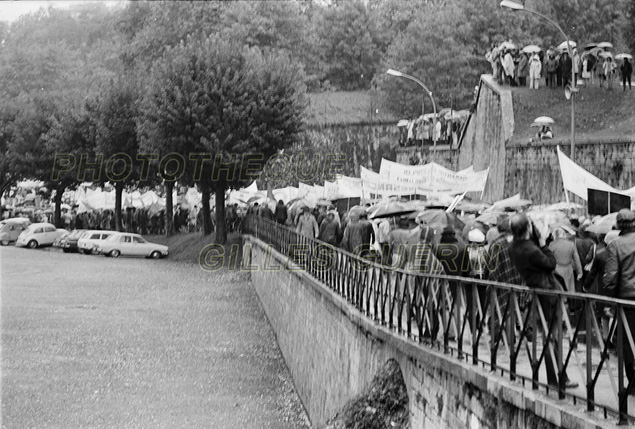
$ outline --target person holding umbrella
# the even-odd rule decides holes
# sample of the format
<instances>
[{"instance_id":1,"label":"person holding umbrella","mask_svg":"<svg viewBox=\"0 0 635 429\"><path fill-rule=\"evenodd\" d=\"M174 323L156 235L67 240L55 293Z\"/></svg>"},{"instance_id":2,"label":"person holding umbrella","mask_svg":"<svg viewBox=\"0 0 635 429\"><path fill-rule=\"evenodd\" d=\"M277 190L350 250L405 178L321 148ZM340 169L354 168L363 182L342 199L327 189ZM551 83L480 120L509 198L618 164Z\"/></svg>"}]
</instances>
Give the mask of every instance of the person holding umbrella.
<instances>
[{"instance_id":1,"label":"person holding umbrella","mask_svg":"<svg viewBox=\"0 0 635 429\"><path fill-rule=\"evenodd\" d=\"M632 70L632 65L629 61L628 57L624 57L622 66L621 67L622 81L623 91L625 91L626 87L626 82L628 81L629 86L629 90L631 90L632 89L631 84L631 77L633 69Z\"/></svg>"},{"instance_id":2,"label":"person holding umbrella","mask_svg":"<svg viewBox=\"0 0 635 429\"><path fill-rule=\"evenodd\" d=\"M528 86L526 81L529 74L529 63L527 53L523 52L520 53L520 58L519 58L517 70L518 70L518 80L519 86L524 87Z\"/></svg>"},{"instance_id":3,"label":"person holding umbrella","mask_svg":"<svg viewBox=\"0 0 635 429\"><path fill-rule=\"evenodd\" d=\"M607 56L605 60L603 65L603 69L608 90L612 90L612 85L614 72L616 67L611 56Z\"/></svg>"},{"instance_id":4,"label":"person holding umbrella","mask_svg":"<svg viewBox=\"0 0 635 429\"><path fill-rule=\"evenodd\" d=\"M542 64L539 57L538 52L532 55L529 67L529 76L530 80L529 87L532 89L538 89L540 84L540 80L542 68Z\"/></svg>"}]
</instances>

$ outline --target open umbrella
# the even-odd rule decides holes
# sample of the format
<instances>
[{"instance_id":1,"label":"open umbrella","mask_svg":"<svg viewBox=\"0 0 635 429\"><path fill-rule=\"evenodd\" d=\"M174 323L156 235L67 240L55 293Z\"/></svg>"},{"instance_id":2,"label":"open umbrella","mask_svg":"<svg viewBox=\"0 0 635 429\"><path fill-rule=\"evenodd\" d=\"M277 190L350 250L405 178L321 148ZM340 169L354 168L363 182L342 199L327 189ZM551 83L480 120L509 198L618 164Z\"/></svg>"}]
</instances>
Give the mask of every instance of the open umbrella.
<instances>
[{"instance_id":1,"label":"open umbrella","mask_svg":"<svg viewBox=\"0 0 635 429\"><path fill-rule=\"evenodd\" d=\"M555 122L551 117L543 116L539 117L534 120L534 123L545 124L554 124Z\"/></svg>"},{"instance_id":2,"label":"open umbrella","mask_svg":"<svg viewBox=\"0 0 635 429\"><path fill-rule=\"evenodd\" d=\"M605 234L612 230L616 223L617 219L617 212L603 216L594 223L588 227L585 231L598 234Z\"/></svg>"},{"instance_id":3,"label":"open umbrella","mask_svg":"<svg viewBox=\"0 0 635 429\"><path fill-rule=\"evenodd\" d=\"M311 207L311 206L308 201L302 198L300 198L295 201L292 202L294 203L289 204L289 210L294 210L298 209L302 207Z\"/></svg>"},{"instance_id":4,"label":"open umbrella","mask_svg":"<svg viewBox=\"0 0 635 429\"><path fill-rule=\"evenodd\" d=\"M599 48L613 48L613 45L609 42L600 42L602 43L598 43L597 46Z\"/></svg>"},{"instance_id":5,"label":"open umbrella","mask_svg":"<svg viewBox=\"0 0 635 429\"><path fill-rule=\"evenodd\" d=\"M501 211L490 211L492 212L487 212L480 215L480 216L476 217L475 221L480 222L487 225L497 225L501 219L509 217L510 213Z\"/></svg>"},{"instance_id":6,"label":"open umbrella","mask_svg":"<svg viewBox=\"0 0 635 429\"><path fill-rule=\"evenodd\" d=\"M541 50L543 49L536 45L528 45L523 48L522 51L529 54L537 53L543 51Z\"/></svg>"},{"instance_id":7,"label":"open umbrella","mask_svg":"<svg viewBox=\"0 0 635 429\"><path fill-rule=\"evenodd\" d=\"M452 226L456 231L462 231L465 225L464 222L459 219L457 215L453 213L449 213L444 210L436 209L429 210L426 210L422 212L416 217L416 223L428 225L436 230L436 232L440 234L445 226Z\"/></svg>"},{"instance_id":8,"label":"open umbrella","mask_svg":"<svg viewBox=\"0 0 635 429\"><path fill-rule=\"evenodd\" d=\"M598 45L598 43L588 43L584 46L584 50L586 51L591 50L597 47Z\"/></svg>"},{"instance_id":9,"label":"open umbrella","mask_svg":"<svg viewBox=\"0 0 635 429\"><path fill-rule=\"evenodd\" d=\"M517 46L514 44L510 42L503 42L499 47L499 49L511 49L509 50L517 49Z\"/></svg>"},{"instance_id":10,"label":"open umbrella","mask_svg":"<svg viewBox=\"0 0 635 429\"><path fill-rule=\"evenodd\" d=\"M410 207L405 204L397 202L388 202L388 203L377 206L369 217L373 219L389 217L398 216L415 212L415 208Z\"/></svg>"},{"instance_id":11,"label":"open umbrella","mask_svg":"<svg viewBox=\"0 0 635 429\"><path fill-rule=\"evenodd\" d=\"M547 211L566 210L573 210L580 209L583 207L581 204L570 202L561 202L553 204L547 205L542 209Z\"/></svg>"},{"instance_id":12,"label":"open umbrella","mask_svg":"<svg viewBox=\"0 0 635 429\"><path fill-rule=\"evenodd\" d=\"M606 58L613 57L613 54L610 52L606 51L602 51L598 53L599 56L606 59Z\"/></svg>"},{"instance_id":13,"label":"open umbrella","mask_svg":"<svg viewBox=\"0 0 635 429\"><path fill-rule=\"evenodd\" d=\"M566 40L559 45L558 46L556 49L560 51L567 51L568 49L568 44ZM575 42L571 41L569 41L569 44L573 50L577 45Z\"/></svg>"},{"instance_id":14,"label":"open umbrella","mask_svg":"<svg viewBox=\"0 0 635 429\"><path fill-rule=\"evenodd\" d=\"M332 202L328 200L322 199L318 199L316 203L316 206L322 206L327 207L333 204L332 203Z\"/></svg>"},{"instance_id":15,"label":"open umbrella","mask_svg":"<svg viewBox=\"0 0 635 429\"><path fill-rule=\"evenodd\" d=\"M627 59L632 60L633 58L634 57L630 54L626 53L622 53L615 56L615 59L620 60L627 58Z\"/></svg>"}]
</instances>

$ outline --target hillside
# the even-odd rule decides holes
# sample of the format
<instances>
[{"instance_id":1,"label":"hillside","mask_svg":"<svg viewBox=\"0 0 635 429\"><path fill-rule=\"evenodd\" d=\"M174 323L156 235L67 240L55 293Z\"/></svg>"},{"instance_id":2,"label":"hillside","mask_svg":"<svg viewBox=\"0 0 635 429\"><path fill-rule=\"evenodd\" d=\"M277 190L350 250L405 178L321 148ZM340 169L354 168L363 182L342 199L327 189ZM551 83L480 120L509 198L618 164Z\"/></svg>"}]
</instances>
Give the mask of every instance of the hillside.
<instances>
[{"instance_id":1,"label":"hillside","mask_svg":"<svg viewBox=\"0 0 635 429\"><path fill-rule=\"evenodd\" d=\"M598 138L605 139L621 138L626 136L635 137L635 90L623 92L621 86L616 83L611 91L599 88L597 84L591 87L581 87L575 101L575 119L576 141L581 141ZM514 88L512 92L514 111L514 134L511 140L516 143L526 143L535 135L538 129L530 127L534 119L540 116L549 116L555 120L554 130L554 140L570 141L571 102L566 99L562 88L549 89L544 87L537 90L533 90L526 88Z\"/></svg>"},{"instance_id":2,"label":"hillside","mask_svg":"<svg viewBox=\"0 0 635 429\"><path fill-rule=\"evenodd\" d=\"M370 123L378 123L395 122L395 127L399 119L385 108L378 104L377 97L373 97L369 91L339 92L330 92L312 93L308 94L309 101L308 114L308 124L313 125L353 124Z\"/></svg>"}]
</instances>

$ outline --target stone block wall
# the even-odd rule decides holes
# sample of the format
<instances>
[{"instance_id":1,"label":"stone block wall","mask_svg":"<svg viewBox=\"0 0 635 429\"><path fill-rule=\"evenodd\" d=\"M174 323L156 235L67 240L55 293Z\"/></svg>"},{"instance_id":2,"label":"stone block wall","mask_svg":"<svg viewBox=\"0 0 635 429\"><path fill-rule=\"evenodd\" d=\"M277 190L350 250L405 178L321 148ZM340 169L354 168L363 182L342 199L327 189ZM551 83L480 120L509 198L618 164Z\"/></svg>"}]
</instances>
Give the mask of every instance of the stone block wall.
<instances>
[{"instance_id":1,"label":"stone block wall","mask_svg":"<svg viewBox=\"0 0 635 429\"><path fill-rule=\"evenodd\" d=\"M357 396L389 360L393 359L399 364L408 391L411 427L431 429L530 429L615 427L612 423L593 421L578 409L552 400L538 393L521 387L478 367L473 366L411 341L369 321L343 299L302 271L294 271L287 265L287 259L256 238L245 236L246 254L253 284L273 329L296 388L314 427L320 427L350 400Z\"/></svg>"},{"instance_id":2,"label":"stone block wall","mask_svg":"<svg viewBox=\"0 0 635 429\"><path fill-rule=\"evenodd\" d=\"M528 145L509 145L506 149L506 165L504 198L520 192L522 197L531 199L537 204L546 204L565 200L564 190L556 149L558 145L566 155L570 157L570 142L566 140L535 143ZM575 161L582 167L599 178L619 189L625 190L635 186L635 139L624 138L612 140L582 140L576 143Z\"/></svg>"},{"instance_id":3,"label":"stone block wall","mask_svg":"<svg viewBox=\"0 0 635 429\"><path fill-rule=\"evenodd\" d=\"M514 119L511 91L500 86L488 75L483 75L480 82L478 100L475 112L471 116L462 137L458 150L458 170L463 169L473 165L475 170L479 171L489 168L488 182L482 199L494 201L503 198L504 192L504 181L506 162L505 146L513 134Z\"/></svg>"}]
</instances>

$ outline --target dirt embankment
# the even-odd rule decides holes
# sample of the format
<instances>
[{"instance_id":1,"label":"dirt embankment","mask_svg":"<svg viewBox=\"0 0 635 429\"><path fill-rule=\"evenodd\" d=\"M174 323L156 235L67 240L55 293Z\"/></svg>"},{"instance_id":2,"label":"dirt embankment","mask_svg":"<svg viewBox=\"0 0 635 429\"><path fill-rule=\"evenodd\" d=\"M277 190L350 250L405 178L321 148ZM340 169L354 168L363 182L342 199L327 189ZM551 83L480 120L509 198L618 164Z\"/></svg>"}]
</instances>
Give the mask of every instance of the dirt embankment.
<instances>
[{"instance_id":1,"label":"dirt embankment","mask_svg":"<svg viewBox=\"0 0 635 429\"><path fill-rule=\"evenodd\" d=\"M398 363L391 360L375 377L368 387L357 397L344 406L336 415L327 422L324 429L410 429L407 391Z\"/></svg>"}]
</instances>

